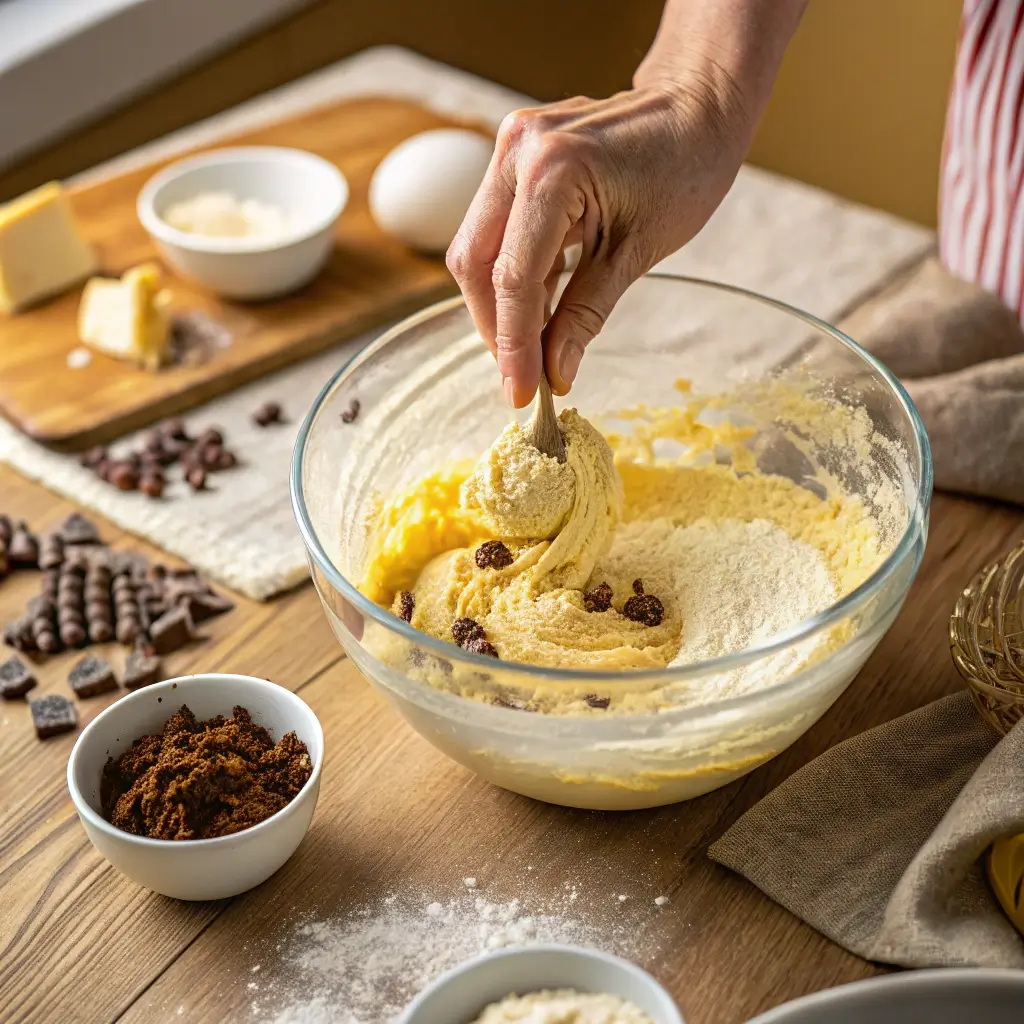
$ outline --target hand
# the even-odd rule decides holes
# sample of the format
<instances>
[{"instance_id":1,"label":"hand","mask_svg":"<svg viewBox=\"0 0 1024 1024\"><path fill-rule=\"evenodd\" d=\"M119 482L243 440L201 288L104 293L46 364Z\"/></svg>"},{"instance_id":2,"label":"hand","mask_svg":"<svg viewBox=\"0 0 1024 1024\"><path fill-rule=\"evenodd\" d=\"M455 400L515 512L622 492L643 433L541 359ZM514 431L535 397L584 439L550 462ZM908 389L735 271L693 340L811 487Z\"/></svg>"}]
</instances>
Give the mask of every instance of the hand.
<instances>
[{"instance_id":1,"label":"hand","mask_svg":"<svg viewBox=\"0 0 1024 1024\"><path fill-rule=\"evenodd\" d=\"M727 80L695 73L676 86L644 85L604 100L577 98L509 115L502 124L488 172L447 255L447 265L460 286L477 329L495 355L509 405L520 408L532 401L543 365L554 393L568 393L585 351L628 286L666 256L685 244L701 229L730 188L749 143L748 120ZM563 250L574 242L582 242L580 261L551 315L552 292L564 267Z\"/></svg>"}]
</instances>

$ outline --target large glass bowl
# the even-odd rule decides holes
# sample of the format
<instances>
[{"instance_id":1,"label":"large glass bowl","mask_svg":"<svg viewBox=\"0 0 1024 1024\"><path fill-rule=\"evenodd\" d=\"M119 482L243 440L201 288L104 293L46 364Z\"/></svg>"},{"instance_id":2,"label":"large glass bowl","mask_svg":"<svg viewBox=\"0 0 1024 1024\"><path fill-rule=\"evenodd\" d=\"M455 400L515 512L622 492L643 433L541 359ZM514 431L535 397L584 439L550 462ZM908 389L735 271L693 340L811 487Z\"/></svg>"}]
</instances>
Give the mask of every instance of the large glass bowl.
<instances>
[{"instance_id":1,"label":"large glass bowl","mask_svg":"<svg viewBox=\"0 0 1024 1024\"><path fill-rule=\"evenodd\" d=\"M358 592L368 524L378 501L455 457L478 455L510 420L493 363L459 298L437 304L391 329L340 370L318 398L298 435L291 473L292 500L319 596L338 639L361 672L420 734L445 753L500 786L541 800L584 808L632 809L676 802L721 787L778 754L808 729L844 691L893 621L924 554L932 480L930 453L924 427L907 393L887 369L840 332L807 314L765 297L720 284L651 274L631 287L588 352L569 401L591 419L640 404L666 408L684 401L676 382L688 378L696 392L728 393L733 407L755 424L758 468L789 477L810 490L820 489L820 468L870 510L883 499L900 510L879 527L887 554L870 577L826 610L763 644L699 664L626 674L528 666L485 658L420 633ZM870 427L855 438L815 437L814 424L789 422L784 412L766 418L763 402L746 398L776 380L791 382ZM526 713L517 697L540 689L577 695L617 693L623 688L661 693L657 713L581 716ZM775 673L769 686L726 699L694 704L694 696L712 676L781 663L780 657L826 632L842 640L792 673ZM485 703L423 682L422 665L473 673L495 698Z\"/></svg>"}]
</instances>

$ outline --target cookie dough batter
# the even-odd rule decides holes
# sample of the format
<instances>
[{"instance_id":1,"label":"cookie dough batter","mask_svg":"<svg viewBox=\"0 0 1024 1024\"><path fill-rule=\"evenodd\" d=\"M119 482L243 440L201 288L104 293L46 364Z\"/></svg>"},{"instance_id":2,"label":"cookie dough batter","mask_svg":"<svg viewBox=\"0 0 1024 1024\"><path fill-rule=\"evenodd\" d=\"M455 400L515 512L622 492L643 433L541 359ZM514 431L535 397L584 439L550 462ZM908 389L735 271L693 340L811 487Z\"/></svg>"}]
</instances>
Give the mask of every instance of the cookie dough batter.
<instances>
[{"instance_id":1,"label":"cookie dough batter","mask_svg":"<svg viewBox=\"0 0 1024 1024\"><path fill-rule=\"evenodd\" d=\"M478 626L498 659L540 665L620 671L654 669L715 658L772 637L821 611L866 577L881 558L876 530L861 505L844 497L822 498L786 478L712 463L700 465L636 457L635 441L609 440L573 409L559 416L568 451L565 465L532 449L519 425L508 426L476 463L447 466L385 502L377 521L361 589L423 632L452 642L454 622L467 618ZM691 415L672 409L656 420L655 433L712 449L724 438L748 459L743 433L727 424L717 432L696 423ZM631 615L634 591L657 599L658 615ZM472 689L449 678L440 684L471 696ZM489 558L486 541L499 541L499 559Z\"/></svg>"},{"instance_id":2,"label":"cookie dough batter","mask_svg":"<svg viewBox=\"0 0 1024 1024\"><path fill-rule=\"evenodd\" d=\"M653 1024L652 1018L635 1005L617 996L605 994L585 994L570 990L540 991L523 996L511 995L498 1004L489 1005L472 1024Z\"/></svg>"}]
</instances>

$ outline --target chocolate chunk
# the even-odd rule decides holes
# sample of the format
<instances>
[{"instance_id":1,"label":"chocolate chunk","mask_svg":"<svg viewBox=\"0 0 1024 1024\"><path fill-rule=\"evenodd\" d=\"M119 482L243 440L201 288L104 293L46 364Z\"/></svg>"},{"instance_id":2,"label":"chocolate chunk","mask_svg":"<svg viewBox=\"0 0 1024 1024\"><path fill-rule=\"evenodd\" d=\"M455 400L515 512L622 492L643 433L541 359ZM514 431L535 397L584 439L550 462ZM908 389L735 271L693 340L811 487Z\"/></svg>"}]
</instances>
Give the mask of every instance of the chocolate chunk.
<instances>
[{"instance_id":1,"label":"chocolate chunk","mask_svg":"<svg viewBox=\"0 0 1024 1024\"><path fill-rule=\"evenodd\" d=\"M155 652L160 655L166 655L178 650L197 637L194 625L186 608L176 606L167 611L150 626L149 633Z\"/></svg>"},{"instance_id":2,"label":"chocolate chunk","mask_svg":"<svg viewBox=\"0 0 1024 1024\"><path fill-rule=\"evenodd\" d=\"M93 643L99 644L108 642L114 638L114 630L112 624L109 620L101 619L96 619L89 622L88 631L89 640Z\"/></svg>"},{"instance_id":3,"label":"chocolate chunk","mask_svg":"<svg viewBox=\"0 0 1024 1024\"><path fill-rule=\"evenodd\" d=\"M595 709L605 709L609 707L611 701L610 697L601 697L592 694L584 697L584 699L588 706Z\"/></svg>"},{"instance_id":4,"label":"chocolate chunk","mask_svg":"<svg viewBox=\"0 0 1024 1024\"><path fill-rule=\"evenodd\" d=\"M196 466L189 470L186 476L186 481L193 491L200 491L205 489L206 481L206 474L205 470L198 466Z\"/></svg>"},{"instance_id":5,"label":"chocolate chunk","mask_svg":"<svg viewBox=\"0 0 1024 1024\"><path fill-rule=\"evenodd\" d=\"M255 424L260 427L266 427L273 424L277 424L282 422L282 408L280 404L276 402L271 401L265 403L253 413L252 419Z\"/></svg>"},{"instance_id":6,"label":"chocolate chunk","mask_svg":"<svg viewBox=\"0 0 1024 1024\"><path fill-rule=\"evenodd\" d=\"M139 490L148 497L156 499L162 497L165 486L165 480L162 473L154 472L146 472L141 478L139 484Z\"/></svg>"},{"instance_id":7,"label":"chocolate chunk","mask_svg":"<svg viewBox=\"0 0 1024 1024\"><path fill-rule=\"evenodd\" d=\"M39 547L38 541L23 522L15 528L7 547L7 558L9 563L12 567L33 568L38 567Z\"/></svg>"},{"instance_id":8,"label":"chocolate chunk","mask_svg":"<svg viewBox=\"0 0 1024 1024\"><path fill-rule=\"evenodd\" d=\"M100 536L97 528L90 520L78 513L72 513L62 522L59 533L65 545L77 545L96 544L100 543Z\"/></svg>"},{"instance_id":9,"label":"chocolate chunk","mask_svg":"<svg viewBox=\"0 0 1024 1024\"><path fill-rule=\"evenodd\" d=\"M211 592L204 592L185 595L178 599L178 603L184 605L188 610L193 622L198 623L231 611L236 607L231 600L219 594Z\"/></svg>"},{"instance_id":10,"label":"chocolate chunk","mask_svg":"<svg viewBox=\"0 0 1024 1024\"><path fill-rule=\"evenodd\" d=\"M139 480L138 470L126 461L122 461L114 465L108 476L108 481L116 488L123 491L131 491L137 488Z\"/></svg>"},{"instance_id":11,"label":"chocolate chunk","mask_svg":"<svg viewBox=\"0 0 1024 1024\"><path fill-rule=\"evenodd\" d=\"M349 424L353 423L358 417L361 407L359 400L353 398L350 402L348 408L341 413L341 419L344 423Z\"/></svg>"},{"instance_id":12,"label":"chocolate chunk","mask_svg":"<svg viewBox=\"0 0 1024 1024\"><path fill-rule=\"evenodd\" d=\"M485 542L478 547L475 553L475 564L482 569L504 569L511 565L514 559L512 554L504 543L499 540L491 540Z\"/></svg>"},{"instance_id":13,"label":"chocolate chunk","mask_svg":"<svg viewBox=\"0 0 1024 1024\"><path fill-rule=\"evenodd\" d=\"M147 686L160 681L163 677L161 660L151 649L139 644L129 654L126 660L123 681L125 688L132 690Z\"/></svg>"},{"instance_id":14,"label":"chocolate chunk","mask_svg":"<svg viewBox=\"0 0 1024 1024\"><path fill-rule=\"evenodd\" d=\"M178 441L188 441L189 439L184 419L179 416L168 419L163 423L160 429L165 438Z\"/></svg>"},{"instance_id":15,"label":"chocolate chunk","mask_svg":"<svg viewBox=\"0 0 1024 1024\"><path fill-rule=\"evenodd\" d=\"M61 627L68 623L83 625L85 621L84 615L82 611L79 607L64 607L58 606L57 614L58 622Z\"/></svg>"},{"instance_id":16,"label":"chocolate chunk","mask_svg":"<svg viewBox=\"0 0 1024 1024\"><path fill-rule=\"evenodd\" d=\"M61 623L59 629L59 636L62 643L67 647L73 648L85 646L86 642L89 638L83 625L79 622L72 621L68 620Z\"/></svg>"},{"instance_id":17,"label":"chocolate chunk","mask_svg":"<svg viewBox=\"0 0 1024 1024\"><path fill-rule=\"evenodd\" d=\"M583 593L583 599L585 610L591 613L597 613L604 612L610 609L612 605L613 591L611 587L606 581L596 587Z\"/></svg>"},{"instance_id":18,"label":"chocolate chunk","mask_svg":"<svg viewBox=\"0 0 1024 1024\"><path fill-rule=\"evenodd\" d=\"M37 685L37 681L30 669L20 658L13 656L0 664L0 695L6 699L15 699L23 696Z\"/></svg>"},{"instance_id":19,"label":"chocolate chunk","mask_svg":"<svg viewBox=\"0 0 1024 1024\"><path fill-rule=\"evenodd\" d=\"M399 616L407 622L411 622L415 606L415 599L413 593L406 591L401 591L398 596L399 602Z\"/></svg>"},{"instance_id":20,"label":"chocolate chunk","mask_svg":"<svg viewBox=\"0 0 1024 1024\"><path fill-rule=\"evenodd\" d=\"M27 617L7 624L4 629L2 637L5 644L23 653L31 653L38 650L31 628L31 623Z\"/></svg>"},{"instance_id":21,"label":"chocolate chunk","mask_svg":"<svg viewBox=\"0 0 1024 1024\"><path fill-rule=\"evenodd\" d=\"M8 515L4 514L0 514L0 545L8 546L13 536L14 528L12 522Z\"/></svg>"},{"instance_id":22,"label":"chocolate chunk","mask_svg":"<svg viewBox=\"0 0 1024 1024\"><path fill-rule=\"evenodd\" d=\"M224 448L220 453L216 464L213 468L219 471L225 471L234 468L237 464L237 458L234 453Z\"/></svg>"},{"instance_id":23,"label":"chocolate chunk","mask_svg":"<svg viewBox=\"0 0 1024 1024\"><path fill-rule=\"evenodd\" d=\"M224 441L223 433L217 427L211 427L204 430L195 442L195 448L201 448L212 445L222 446Z\"/></svg>"},{"instance_id":24,"label":"chocolate chunk","mask_svg":"<svg viewBox=\"0 0 1024 1024\"><path fill-rule=\"evenodd\" d=\"M85 609L85 613L86 619L90 621L98 619L111 619L111 613L109 600L87 602Z\"/></svg>"},{"instance_id":25,"label":"chocolate chunk","mask_svg":"<svg viewBox=\"0 0 1024 1024\"><path fill-rule=\"evenodd\" d=\"M42 587L42 592L53 600L56 600L59 589L60 573L52 570L46 572L43 578Z\"/></svg>"},{"instance_id":26,"label":"chocolate chunk","mask_svg":"<svg viewBox=\"0 0 1024 1024\"><path fill-rule=\"evenodd\" d=\"M453 623L451 627L451 634L454 641L459 647L464 647L469 640L475 637L485 637L485 633L482 627L474 620L470 618L458 618Z\"/></svg>"},{"instance_id":27,"label":"chocolate chunk","mask_svg":"<svg viewBox=\"0 0 1024 1024\"><path fill-rule=\"evenodd\" d=\"M62 537L56 533L46 534L41 540L39 548L38 563L40 569L47 570L58 569L64 562L64 543Z\"/></svg>"},{"instance_id":28,"label":"chocolate chunk","mask_svg":"<svg viewBox=\"0 0 1024 1024\"><path fill-rule=\"evenodd\" d=\"M44 739L73 730L77 727L77 713L72 702L60 695L52 694L30 702L30 708L37 735L40 739Z\"/></svg>"},{"instance_id":29,"label":"chocolate chunk","mask_svg":"<svg viewBox=\"0 0 1024 1024\"><path fill-rule=\"evenodd\" d=\"M110 664L104 659L92 656L87 656L77 663L71 670L68 676L68 682L75 694L81 697L92 697L116 689L117 684Z\"/></svg>"},{"instance_id":30,"label":"chocolate chunk","mask_svg":"<svg viewBox=\"0 0 1024 1024\"><path fill-rule=\"evenodd\" d=\"M110 587L109 583L105 585L101 582L89 576L85 585L84 592L84 598L87 603L101 603L105 605L109 605L110 595Z\"/></svg>"},{"instance_id":31,"label":"chocolate chunk","mask_svg":"<svg viewBox=\"0 0 1024 1024\"><path fill-rule=\"evenodd\" d=\"M470 637L463 646L465 650L497 659L499 658L498 652L484 635Z\"/></svg>"},{"instance_id":32,"label":"chocolate chunk","mask_svg":"<svg viewBox=\"0 0 1024 1024\"><path fill-rule=\"evenodd\" d=\"M101 445L97 445L88 449L79 456L79 464L86 468L95 469L108 457L106 448Z\"/></svg>"},{"instance_id":33,"label":"chocolate chunk","mask_svg":"<svg viewBox=\"0 0 1024 1024\"><path fill-rule=\"evenodd\" d=\"M641 580L637 579L633 583L634 595L626 601L622 612L625 617L647 627L654 627L661 624L664 614L664 605L656 596L646 594Z\"/></svg>"},{"instance_id":34,"label":"chocolate chunk","mask_svg":"<svg viewBox=\"0 0 1024 1024\"><path fill-rule=\"evenodd\" d=\"M138 618L125 617L118 618L116 625L115 635L118 642L124 645L132 644L141 634L141 624Z\"/></svg>"},{"instance_id":35,"label":"chocolate chunk","mask_svg":"<svg viewBox=\"0 0 1024 1024\"><path fill-rule=\"evenodd\" d=\"M85 551L81 547L73 546L65 549L65 558L61 573L66 574L78 575L84 577L88 567L88 557Z\"/></svg>"}]
</instances>

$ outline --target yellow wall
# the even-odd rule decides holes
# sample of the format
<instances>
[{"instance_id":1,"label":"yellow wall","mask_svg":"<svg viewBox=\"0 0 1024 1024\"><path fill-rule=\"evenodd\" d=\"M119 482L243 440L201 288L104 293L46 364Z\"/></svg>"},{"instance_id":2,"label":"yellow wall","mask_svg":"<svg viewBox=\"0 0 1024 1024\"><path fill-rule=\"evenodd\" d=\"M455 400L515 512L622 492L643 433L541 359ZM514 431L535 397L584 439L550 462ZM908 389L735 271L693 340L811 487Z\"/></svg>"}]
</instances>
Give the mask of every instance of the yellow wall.
<instances>
[{"instance_id":1,"label":"yellow wall","mask_svg":"<svg viewBox=\"0 0 1024 1024\"><path fill-rule=\"evenodd\" d=\"M603 95L625 86L652 38L661 8L661 0L518 0L513 5L471 0L321 0L312 7L69 138L0 175L0 200L50 178L65 176L366 47L387 42L404 45L549 101L577 93ZM927 224L934 224L937 164L961 0L814 0L791 48L751 158L756 163Z\"/></svg>"}]
</instances>

